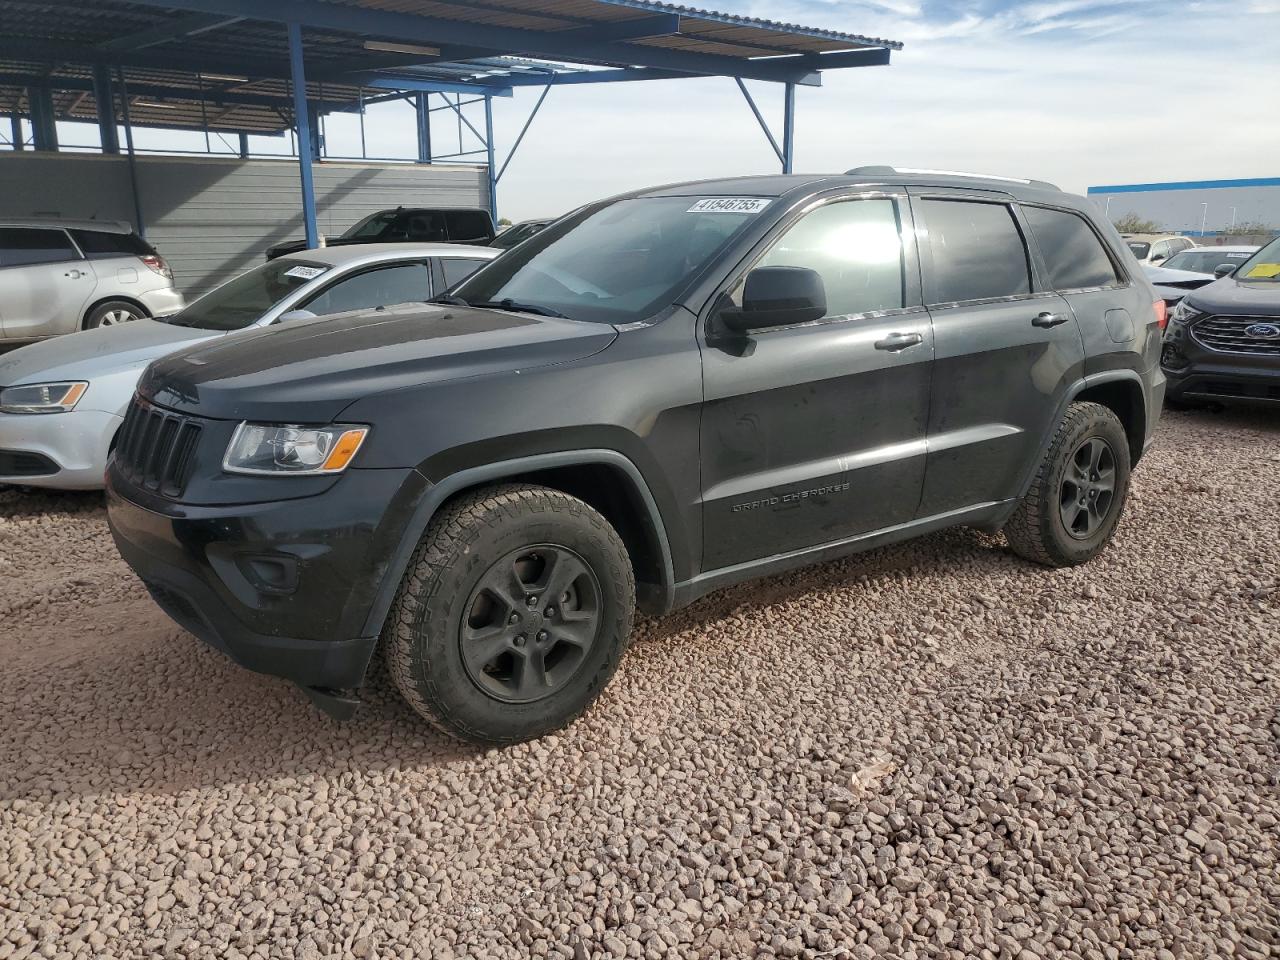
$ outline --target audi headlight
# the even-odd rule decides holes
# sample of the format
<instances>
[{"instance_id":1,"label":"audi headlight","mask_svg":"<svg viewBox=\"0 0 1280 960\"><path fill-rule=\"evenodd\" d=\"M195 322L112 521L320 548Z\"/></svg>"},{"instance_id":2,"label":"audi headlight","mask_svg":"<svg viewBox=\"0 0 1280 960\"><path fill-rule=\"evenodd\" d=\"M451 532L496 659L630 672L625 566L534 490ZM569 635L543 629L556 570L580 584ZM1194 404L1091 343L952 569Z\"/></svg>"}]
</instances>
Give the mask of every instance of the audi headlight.
<instances>
[{"instance_id":1,"label":"audi headlight","mask_svg":"<svg viewBox=\"0 0 1280 960\"><path fill-rule=\"evenodd\" d=\"M354 458L368 433L368 426L336 425L315 427L244 422L238 426L230 442L223 461L223 468L226 472L262 475L301 475L334 474L342 472Z\"/></svg>"},{"instance_id":2,"label":"audi headlight","mask_svg":"<svg viewBox=\"0 0 1280 960\"><path fill-rule=\"evenodd\" d=\"M88 389L88 382L74 381L16 386L0 389L0 412L16 414L40 414L70 412Z\"/></svg>"},{"instance_id":3,"label":"audi headlight","mask_svg":"<svg viewBox=\"0 0 1280 960\"><path fill-rule=\"evenodd\" d=\"M1189 304L1187 298L1183 297L1173 309L1171 316L1171 320L1177 323L1186 324L1199 317L1204 315L1202 311Z\"/></svg>"}]
</instances>

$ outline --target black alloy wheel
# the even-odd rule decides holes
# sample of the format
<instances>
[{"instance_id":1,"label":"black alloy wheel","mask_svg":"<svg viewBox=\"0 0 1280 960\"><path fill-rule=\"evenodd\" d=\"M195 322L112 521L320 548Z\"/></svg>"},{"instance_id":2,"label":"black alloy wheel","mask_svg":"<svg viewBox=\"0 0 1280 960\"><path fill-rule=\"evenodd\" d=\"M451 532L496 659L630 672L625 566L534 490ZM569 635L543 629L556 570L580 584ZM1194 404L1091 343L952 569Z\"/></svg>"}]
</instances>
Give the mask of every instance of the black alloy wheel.
<instances>
[{"instance_id":1,"label":"black alloy wheel","mask_svg":"<svg viewBox=\"0 0 1280 960\"><path fill-rule=\"evenodd\" d=\"M1106 520L1115 499L1116 473L1115 453L1109 443L1101 437L1093 436L1080 443L1071 455L1062 479L1060 493L1060 509L1063 526L1069 535L1078 540L1086 540L1093 536Z\"/></svg>"},{"instance_id":2,"label":"black alloy wheel","mask_svg":"<svg viewBox=\"0 0 1280 960\"><path fill-rule=\"evenodd\" d=\"M461 655L470 679L491 696L508 703L530 703L548 697L565 687L585 660L599 634L601 619L600 588L596 576L579 555L566 547L545 543L511 551L485 571L467 604L460 630Z\"/></svg>"}]
</instances>

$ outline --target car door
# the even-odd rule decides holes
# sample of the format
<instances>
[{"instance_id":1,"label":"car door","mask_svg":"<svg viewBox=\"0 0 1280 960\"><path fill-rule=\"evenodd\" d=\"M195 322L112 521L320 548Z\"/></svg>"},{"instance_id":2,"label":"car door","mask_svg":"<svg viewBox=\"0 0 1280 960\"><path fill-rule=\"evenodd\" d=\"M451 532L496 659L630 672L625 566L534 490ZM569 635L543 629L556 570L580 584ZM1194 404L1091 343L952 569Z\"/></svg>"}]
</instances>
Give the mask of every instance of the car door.
<instances>
[{"instance_id":1,"label":"car door","mask_svg":"<svg viewBox=\"0 0 1280 960\"><path fill-rule=\"evenodd\" d=\"M431 298L432 292L429 268L425 262L401 263L371 267L340 277L316 294L300 303L294 308L307 310L317 315L325 315L404 303L422 302Z\"/></svg>"},{"instance_id":2,"label":"car door","mask_svg":"<svg viewBox=\"0 0 1280 960\"><path fill-rule=\"evenodd\" d=\"M1025 239L1026 229L1009 197L996 194L912 188L912 204L919 232L923 288L933 325L935 355L928 432L928 461L918 515L929 517L1017 497L1028 466L1039 456L1040 444L1052 424L1064 384L1080 375L1083 359L1081 339L1067 301L1041 284Z\"/></svg>"},{"instance_id":3,"label":"car door","mask_svg":"<svg viewBox=\"0 0 1280 960\"><path fill-rule=\"evenodd\" d=\"M704 403L700 427L705 570L710 570L842 540L912 519L923 482L932 349L930 323L920 300L915 246L905 194L877 193L823 198L781 224L725 284L719 302L739 305L746 272L757 266L799 266L818 271L826 291L828 314L813 323L755 331L748 336L717 334L713 318L703 330Z\"/></svg>"},{"instance_id":4,"label":"car door","mask_svg":"<svg viewBox=\"0 0 1280 960\"><path fill-rule=\"evenodd\" d=\"M1146 302L1144 312L1135 317L1125 305L1133 306L1134 295L1118 296L1118 292L1129 285L1128 277L1095 229L1081 213L1069 209L1023 203L1020 211L1029 228L1047 284L1068 302L1076 321L1087 356L1105 364L1126 365L1134 363L1134 358L1125 353L1140 352L1146 341L1145 328L1154 321L1154 314ZM1086 372L1098 372L1091 367Z\"/></svg>"},{"instance_id":5,"label":"car door","mask_svg":"<svg viewBox=\"0 0 1280 960\"><path fill-rule=\"evenodd\" d=\"M5 339L28 339L72 332L79 329L83 314L96 288L96 274L90 262L83 259L64 229L50 227L0 227L0 321Z\"/></svg>"}]
</instances>

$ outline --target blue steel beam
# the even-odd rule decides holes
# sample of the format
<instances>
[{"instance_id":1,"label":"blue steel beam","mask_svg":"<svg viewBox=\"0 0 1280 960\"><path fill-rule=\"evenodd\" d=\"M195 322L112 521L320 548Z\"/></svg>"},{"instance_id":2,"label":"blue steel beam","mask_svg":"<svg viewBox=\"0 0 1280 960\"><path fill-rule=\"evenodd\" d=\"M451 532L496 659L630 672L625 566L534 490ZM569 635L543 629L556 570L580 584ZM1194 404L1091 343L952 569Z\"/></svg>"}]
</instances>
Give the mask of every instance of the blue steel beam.
<instances>
[{"instance_id":1,"label":"blue steel beam","mask_svg":"<svg viewBox=\"0 0 1280 960\"><path fill-rule=\"evenodd\" d=\"M139 236L145 239L146 229L141 198L132 125L129 110L129 94L122 67L117 67L116 71L127 149L127 161L135 218L135 229Z\"/></svg>"},{"instance_id":2,"label":"blue steel beam","mask_svg":"<svg viewBox=\"0 0 1280 960\"><path fill-rule=\"evenodd\" d=\"M493 179L495 186L500 180L519 147L525 135L550 91L552 85L548 83L533 108L513 144L506 159Z\"/></svg>"},{"instance_id":3,"label":"blue steel beam","mask_svg":"<svg viewBox=\"0 0 1280 960\"><path fill-rule=\"evenodd\" d=\"M275 0L268 4L258 0L134 0L142 5L283 22L305 23L310 27L393 38L399 41L486 47L516 54L574 60L593 60L675 70L694 75L729 76L820 86L822 77L808 65L805 56L747 59L690 51L576 38L568 31L544 32L344 5L303 0Z\"/></svg>"},{"instance_id":4,"label":"blue steel beam","mask_svg":"<svg viewBox=\"0 0 1280 960\"><path fill-rule=\"evenodd\" d=\"M495 229L498 221L496 191L497 187L497 178L495 168L495 147L493 131L492 98L485 97L485 124L486 128L485 145L487 156L487 169L489 193L489 209Z\"/></svg>"},{"instance_id":5,"label":"blue steel beam","mask_svg":"<svg viewBox=\"0 0 1280 960\"><path fill-rule=\"evenodd\" d=\"M783 138L782 172L789 175L794 172L794 130L795 108L795 84L787 83L784 87L784 115Z\"/></svg>"},{"instance_id":6,"label":"blue steel beam","mask_svg":"<svg viewBox=\"0 0 1280 960\"><path fill-rule=\"evenodd\" d=\"M428 104L428 92L419 92L415 98L415 106L417 137L417 162L425 164L432 162L432 151L430 121L430 110Z\"/></svg>"},{"instance_id":7,"label":"blue steel beam","mask_svg":"<svg viewBox=\"0 0 1280 960\"><path fill-rule=\"evenodd\" d=\"M50 88L32 85L27 88L27 92L34 150L57 152L58 145L55 115Z\"/></svg>"},{"instance_id":8,"label":"blue steel beam","mask_svg":"<svg viewBox=\"0 0 1280 960\"><path fill-rule=\"evenodd\" d=\"M110 71L105 65L93 65L92 70L92 86L95 99L101 149L104 154L119 154L119 140L115 114L115 104Z\"/></svg>"},{"instance_id":9,"label":"blue steel beam","mask_svg":"<svg viewBox=\"0 0 1280 960\"><path fill-rule=\"evenodd\" d=\"M292 89L294 100L294 123L298 146L298 155L302 200L304 228L307 248L312 249L318 246L315 198L312 170L312 150L308 110L301 29L298 23L288 23L287 30Z\"/></svg>"},{"instance_id":10,"label":"blue steel beam","mask_svg":"<svg viewBox=\"0 0 1280 960\"><path fill-rule=\"evenodd\" d=\"M741 78L735 78L738 86L779 161L785 163L784 153L779 146L761 112Z\"/></svg>"}]
</instances>

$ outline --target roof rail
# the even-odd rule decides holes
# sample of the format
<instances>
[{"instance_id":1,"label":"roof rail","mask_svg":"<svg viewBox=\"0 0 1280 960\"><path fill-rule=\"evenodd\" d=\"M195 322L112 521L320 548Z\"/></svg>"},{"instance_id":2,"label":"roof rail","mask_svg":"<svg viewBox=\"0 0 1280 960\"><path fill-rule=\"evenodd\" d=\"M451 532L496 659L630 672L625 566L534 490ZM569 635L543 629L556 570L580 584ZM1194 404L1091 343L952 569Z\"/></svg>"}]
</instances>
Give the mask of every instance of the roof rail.
<instances>
[{"instance_id":1,"label":"roof rail","mask_svg":"<svg viewBox=\"0 0 1280 960\"><path fill-rule=\"evenodd\" d=\"M1025 184L1057 190L1056 186L1045 181L988 174L920 168L897 168L886 165L864 165L845 171L848 176L880 176L906 174L940 175L976 178Z\"/></svg>"}]
</instances>

